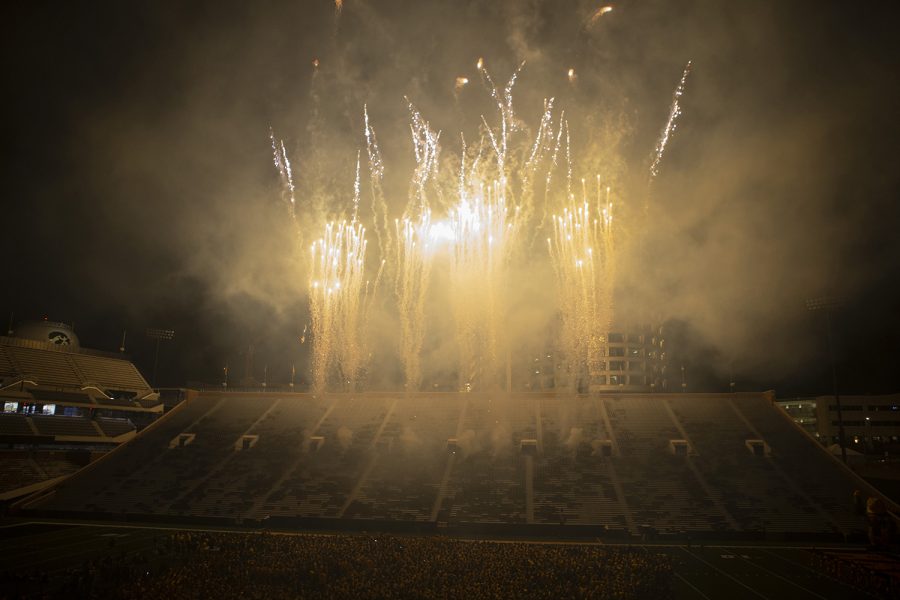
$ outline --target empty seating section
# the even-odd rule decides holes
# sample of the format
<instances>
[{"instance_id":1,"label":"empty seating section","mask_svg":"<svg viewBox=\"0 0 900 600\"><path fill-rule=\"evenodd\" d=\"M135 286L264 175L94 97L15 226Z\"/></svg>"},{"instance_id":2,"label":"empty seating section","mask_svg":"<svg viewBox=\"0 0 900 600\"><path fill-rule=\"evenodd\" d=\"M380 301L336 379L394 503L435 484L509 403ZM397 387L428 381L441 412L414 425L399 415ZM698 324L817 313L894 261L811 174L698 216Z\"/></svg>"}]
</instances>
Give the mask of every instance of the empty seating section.
<instances>
[{"instance_id":1,"label":"empty seating section","mask_svg":"<svg viewBox=\"0 0 900 600\"><path fill-rule=\"evenodd\" d=\"M697 455L693 460L712 487L720 491L725 506L742 527L747 530L796 531L832 531L831 524L822 519L808 502L796 494L770 458L755 456L746 445L747 440L757 438L755 434L740 417L732 401L719 398L675 398L667 400L690 437ZM739 404L746 405L745 399Z\"/></svg>"},{"instance_id":2,"label":"empty seating section","mask_svg":"<svg viewBox=\"0 0 900 600\"><path fill-rule=\"evenodd\" d=\"M86 382L98 384L107 389L130 390L146 390L150 387L130 361L79 354L70 354L77 369L82 373Z\"/></svg>"},{"instance_id":3,"label":"empty seating section","mask_svg":"<svg viewBox=\"0 0 900 600\"><path fill-rule=\"evenodd\" d=\"M32 459L25 457L17 457L0 455L0 493L8 492L20 488L38 483L47 479L46 475L42 472Z\"/></svg>"},{"instance_id":4,"label":"empty seating section","mask_svg":"<svg viewBox=\"0 0 900 600\"><path fill-rule=\"evenodd\" d=\"M490 396L475 394L443 394L408 396L377 394L318 398L205 394L178 407L159 422L32 505L32 509L259 519L267 516L495 523L532 523L595 525L635 534L646 525L662 532L726 531L822 533L861 531L865 523L849 511L854 479L799 431L762 396L703 397L686 395L553 397L548 395ZM745 443L759 436L773 449L771 455L755 455ZM692 451L687 457L673 454L669 441L688 437ZM34 417L42 432L55 427L60 419ZM168 447L182 433L195 434L190 443ZM22 427L2 418L3 431ZM111 436L113 422L96 421ZM259 436L243 448L241 435Z\"/></svg>"},{"instance_id":5,"label":"empty seating section","mask_svg":"<svg viewBox=\"0 0 900 600\"><path fill-rule=\"evenodd\" d=\"M0 377L13 377L17 375L17 371L7 354L7 348L4 346L0 346Z\"/></svg>"},{"instance_id":6,"label":"empty seating section","mask_svg":"<svg viewBox=\"0 0 900 600\"><path fill-rule=\"evenodd\" d=\"M128 512L153 512L154 506L149 503L154 490L160 490L165 482L155 474L155 463L167 455L170 440L218 405L218 398L205 396L184 403L156 423L100 461L78 474L77 483L69 480L57 487L52 501L57 508L87 511L103 511L116 514ZM137 490L130 489L135 485L124 486L127 480L146 480L146 485ZM143 489L149 491L142 495Z\"/></svg>"},{"instance_id":7,"label":"empty seating section","mask_svg":"<svg viewBox=\"0 0 900 600\"><path fill-rule=\"evenodd\" d=\"M98 404L105 406L132 407L139 406L136 402L132 400L124 398L109 398L99 397L95 399Z\"/></svg>"},{"instance_id":8,"label":"empty seating section","mask_svg":"<svg viewBox=\"0 0 900 600\"><path fill-rule=\"evenodd\" d=\"M459 437L459 448L446 493L444 508L448 511L447 520L453 522L477 522L526 523L525 457L520 453L519 444L522 438L534 439L536 435L533 400L511 399L501 395L493 400L483 395L473 395L466 404L466 410Z\"/></svg>"},{"instance_id":9,"label":"empty seating section","mask_svg":"<svg viewBox=\"0 0 900 600\"><path fill-rule=\"evenodd\" d=\"M82 467L79 461L66 457L64 453L54 452L27 452L13 451L0 453L0 493L5 493L53 479L70 475Z\"/></svg>"},{"instance_id":10,"label":"empty seating section","mask_svg":"<svg viewBox=\"0 0 900 600\"><path fill-rule=\"evenodd\" d=\"M20 369L20 373L24 378L33 380L40 385L66 387L81 387L82 381L71 362L69 353L20 347L7 346L6 349Z\"/></svg>"},{"instance_id":11,"label":"empty seating section","mask_svg":"<svg viewBox=\"0 0 900 600\"><path fill-rule=\"evenodd\" d=\"M28 422L28 417L21 414L0 414L0 435L33 435L33 432Z\"/></svg>"},{"instance_id":12,"label":"empty seating section","mask_svg":"<svg viewBox=\"0 0 900 600\"><path fill-rule=\"evenodd\" d=\"M611 440L601 417L599 402L596 398L579 397L565 400L546 398L541 400L543 454L536 458L534 483L535 521L549 523L600 524L612 530L627 530L627 525L622 506L616 493L611 470L612 457L604 457L600 444L595 447L592 442Z\"/></svg>"},{"instance_id":13,"label":"empty seating section","mask_svg":"<svg viewBox=\"0 0 900 600\"><path fill-rule=\"evenodd\" d=\"M358 482L376 450L373 446L375 436L388 414L393 399L381 396L369 398L341 398L333 401L333 406L314 435L322 437L325 441L317 451L304 455L277 488L268 496L260 514L323 517L338 517L343 509L344 503Z\"/></svg>"},{"instance_id":14,"label":"empty seating section","mask_svg":"<svg viewBox=\"0 0 900 600\"><path fill-rule=\"evenodd\" d=\"M83 403L89 404L93 402L88 394L80 392L74 392L58 391L38 389L31 389L30 392L34 399L39 401L48 402Z\"/></svg>"},{"instance_id":15,"label":"empty seating section","mask_svg":"<svg viewBox=\"0 0 900 600\"><path fill-rule=\"evenodd\" d=\"M180 510L186 510L194 514L223 514L239 516L251 510L255 503L262 502L267 494L277 483L280 476L309 449L305 441L310 437L310 430L326 411L327 407L324 402L283 399L273 404L249 430L238 434L258 435L258 443L250 450L233 451L208 474L207 478L192 488L181 493L183 497L172 503Z\"/></svg>"},{"instance_id":16,"label":"empty seating section","mask_svg":"<svg viewBox=\"0 0 900 600\"><path fill-rule=\"evenodd\" d=\"M769 432L774 459L792 477L808 496L834 518L837 524L844 529L859 528L859 517L852 513L850 498L856 486L839 465L824 455L817 442L800 433L794 423L776 408L771 407L760 398L740 404L739 409L758 430Z\"/></svg>"},{"instance_id":17,"label":"empty seating section","mask_svg":"<svg viewBox=\"0 0 900 600\"><path fill-rule=\"evenodd\" d=\"M420 403L398 402L381 435L375 464L344 516L355 518L373 518L418 521L429 521L436 501L441 481L449 459L447 447L448 439L455 437L462 403L456 394L422 398Z\"/></svg>"},{"instance_id":18,"label":"empty seating section","mask_svg":"<svg viewBox=\"0 0 900 600\"><path fill-rule=\"evenodd\" d=\"M86 385L92 385L104 390L123 390L142 394L150 391L150 387L133 364L129 361L117 358L96 356L76 352L0 345L0 377L11 378L22 378L32 381L45 388L81 388ZM45 390L37 391L52 396L36 398L40 400L53 400L52 393ZM90 401L85 393L82 398L72 398L79 402Z\"/></svg>"},{"instance_id":19,"label":"empty seating section","mask_svg":"<svg viewBox=\"0 0 900 600\"><path fill-rule=\"evenodd\" d=\"M660 404L661 399L649 397L617 397L603 400L620 449L615 461L624 494L630 506L636 526L648 525L662 531L728 529L724 519L703 491L687 463L687 457L673 456L669 449L670 440L683 437L667 412Z\"/></svg>"},{"instance_id":20,"label":"empty seating section","mask_svg":"<svg viewBox=\"0 0 900 600\"><path fill-rule=\"evenodd\" d=\"M127 419L115 418L101 418L97 417L96 421L105 435L112 437L116 437L130 432L135 430L135 427L131 421Z\"/></svg>"},{"instance_id":21,"label":"empty seating section","mask_svg":"<svg viewBox=\"0 0 900 600\"><path fill-rule=\"evenodd\" d=\"M275 399L232 403L221 400L188 426L172 433L170 439L182 433L192 433L196 436L190 444L169 449L158 456L148 467L125 478L121 484L121 492L136 499L145 505L144 512L155 512L171 504L175 514L189 514L190 510L183 502L173 504L183 493L203 480L216 465L231 454L235 440L265 411Z\"/></svg>"},{"instance_id":22,"label":"empty seating section","mask_svg":"<svg viewBox=\"0 0 900 600\"><path fill-rule=\"evenodd\" d=\"M40 416L36 415L31 417L32 421L41 435L95 437L101 437L91 419L78 417L52 416Z\"/></svg>"}]
</instances>

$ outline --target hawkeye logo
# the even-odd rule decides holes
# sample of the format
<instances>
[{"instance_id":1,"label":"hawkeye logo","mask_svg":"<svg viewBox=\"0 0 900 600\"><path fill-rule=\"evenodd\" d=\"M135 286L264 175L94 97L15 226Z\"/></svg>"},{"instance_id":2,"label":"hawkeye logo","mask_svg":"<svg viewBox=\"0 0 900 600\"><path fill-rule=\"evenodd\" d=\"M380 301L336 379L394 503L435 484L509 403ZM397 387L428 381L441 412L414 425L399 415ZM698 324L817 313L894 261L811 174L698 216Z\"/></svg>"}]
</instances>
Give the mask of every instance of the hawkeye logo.
<instances>
[{"instance_id":1,"label":"hawkeye logo","mask_svg":"<svg viewBox=\"0 0 900 600\"><path fill-rule=\"evenodd\" d=\"M65 333L61 331L53 331L48 334L48 338L50 342L56 345L70 345L70 340L69 336Z\"/></svg>"}]
</instances>

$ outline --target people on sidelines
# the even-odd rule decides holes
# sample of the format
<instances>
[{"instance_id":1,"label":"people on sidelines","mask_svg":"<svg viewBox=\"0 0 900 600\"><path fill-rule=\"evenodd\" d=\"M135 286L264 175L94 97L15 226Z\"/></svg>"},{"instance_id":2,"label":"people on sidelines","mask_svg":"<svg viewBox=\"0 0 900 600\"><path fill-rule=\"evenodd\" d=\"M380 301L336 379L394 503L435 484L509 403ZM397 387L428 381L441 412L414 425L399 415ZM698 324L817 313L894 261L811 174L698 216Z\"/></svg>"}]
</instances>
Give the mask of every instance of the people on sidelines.
<instances>
[{"instance_id":1,"label":"people on sidelines","mask_svg":"<svg viewBox=\"0 0 900 600\"><path fill-rule=\"evenodd\" d=\"M64 589L74 597L139 599L302 598L467 598L592 598L627 599L672 597L672 560L645 550L573 544L535 544L452 540L438 537L414 537L331 535L287 535L267 533L179 532L162 539L154 550L120 561L100 560L71 571Z\"/></svg>"}]
</instances>

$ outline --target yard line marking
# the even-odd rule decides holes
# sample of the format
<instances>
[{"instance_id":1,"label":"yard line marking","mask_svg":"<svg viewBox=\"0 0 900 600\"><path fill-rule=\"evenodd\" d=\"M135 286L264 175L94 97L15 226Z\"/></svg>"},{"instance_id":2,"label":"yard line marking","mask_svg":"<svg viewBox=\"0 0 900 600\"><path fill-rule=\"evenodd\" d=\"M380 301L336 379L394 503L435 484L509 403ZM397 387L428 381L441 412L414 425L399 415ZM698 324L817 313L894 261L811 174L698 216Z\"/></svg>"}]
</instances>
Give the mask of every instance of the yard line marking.
<instances>
[{"instance_id":1,"label":"yard line marking","mask_svg":"<svg viewBox=\"0 0 900 600\"><path fill-rule=\"evenodd\" d=\"M679 548L690 556L705 564L716 571L732 580L755 595L765 600L769 600L768 597L763 595L753 588L747 585L735 577L702 558L689 551L683 546L677 546Z\"/></svg>"}]
</instances>

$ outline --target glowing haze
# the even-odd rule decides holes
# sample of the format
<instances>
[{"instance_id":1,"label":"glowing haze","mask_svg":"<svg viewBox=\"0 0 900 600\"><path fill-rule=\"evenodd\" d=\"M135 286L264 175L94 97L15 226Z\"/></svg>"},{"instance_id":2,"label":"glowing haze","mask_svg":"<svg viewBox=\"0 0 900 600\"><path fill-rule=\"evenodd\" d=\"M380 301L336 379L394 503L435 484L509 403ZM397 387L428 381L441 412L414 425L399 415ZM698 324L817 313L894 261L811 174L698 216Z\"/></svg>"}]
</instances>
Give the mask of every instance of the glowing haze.
<instances>
[{"instance_id":1,"label":"glowing haze","mask_svg":"<svg viewBox=\"0 0 900 600\"><path fill-rule=\"evenodd\" d=\"M382 189L385 167L367 108L363 108L364 126L360 141L368 157L371 200L368 218L378 238L380 257L367 261L367 231L361 220L360 163L357 159L350 214L344 214L338 206L326 207L333 220L317 225L325 233L309 247L309 305L312 339L311 371L314 390L360 389L370 366L367 354L370 311L383 271L393 282L393 307L375 317L381 320L397 319L394 343L403 369L403 386L417 392L423 384L423 348L431 323L452 318L456 357L444 366L457 375L452 385L465 390L496 390L508 385L513 351L521 361L521 348L515 348L509 296L521 287L511 279L523 271L512 268L549 262L556 277L550 304L536 307L546 321L530 335L540 353L552 349L571 375L568 386L573 386L578 368L600 364L605 340L613 325L617 262L614 208L610 186L595 172L573 186L573 173L584 173L591 163L579 158L564 109L555 109L553 98L543 100L543 110L529 122L517 116L513 95L524 62L503 85L497 85L480 57L475 65L485 94L493 100L492 114L482 116L477 139L469 145L460 131L452 156L442 156L441 136L409 101L409 124L414 160L408 195L402 214L392 219ZM296 217L297 204L290 160L281 141L270 132L274 161L295 224L311 222ZM684 92L687 68L675 92L676 102L653 157L651 172L655 177L678 114L677 101ZM432 270L443 252L448 275L442 297L429 296ZM374 269L376 285L370 288L364 272ZM456 77L456 92L469 79ZM546 249L535 241L548 235ZM309 232L298 231L298 239L309 238ZM384 226L393 219L393 232ZM447 378L432 385L448 385ZM555 317L560 326L548 326Z\"/></svg>"},{"instance_id":2,"label":"glowing haze","mask_svg":"<svg viewBox=\"0 0 900 600\"><path fill-rule=\"evenodd\" d=\"M606 327L596 321L668 323L691 343L679 345L692 389L707 365L706 389L726 389L731 363L739 385L783 387L804 377L799 393L827 391L823 327L804 307L804 299L837 292L848 301L835 333L857 336L836 348L856 363L840 375L856 391L893 390L897 320L892 318L897 259L897 174L889 141L897 139L894 22L890 3L730 2L493 0L292 2L162 2L109 4L100 12L16 2L7 38L11 82L8 181L6 253L9 261L3 314L75 320L86 346L117 348L124 328L138 366L152 365L154 351L133 333L156 325L176 329L180 340L160 351L160 378L174 386L192 380L218 384L227 363L230 385L289 382L312 383L315 345L325 389L443 389L504 387L508 354L515 386L522 385L541 351L565 348L577 362ZM317 261L332 251L349 253L358 233L366 244L363 265ZM509 226L490 243L475 219ZM356 278L339 284L344 298L329 299L325 277ZM512 90L512 115L505 105L504 88L524 60ZM612 221L608 232L602 216L608 187ZM575 270L590 255L593 270Z\"/></svg>"}]
</instances>

